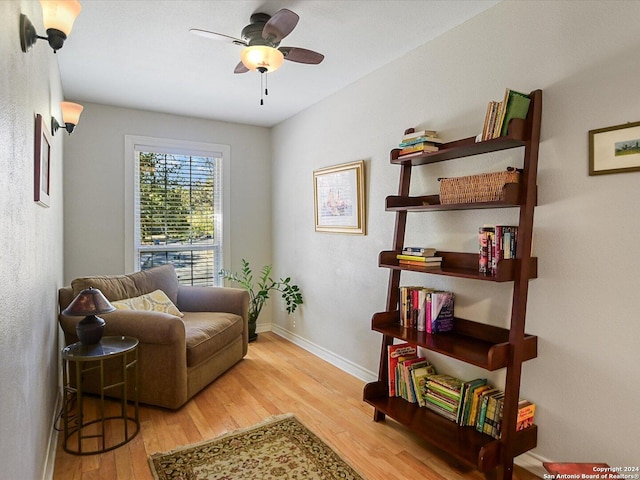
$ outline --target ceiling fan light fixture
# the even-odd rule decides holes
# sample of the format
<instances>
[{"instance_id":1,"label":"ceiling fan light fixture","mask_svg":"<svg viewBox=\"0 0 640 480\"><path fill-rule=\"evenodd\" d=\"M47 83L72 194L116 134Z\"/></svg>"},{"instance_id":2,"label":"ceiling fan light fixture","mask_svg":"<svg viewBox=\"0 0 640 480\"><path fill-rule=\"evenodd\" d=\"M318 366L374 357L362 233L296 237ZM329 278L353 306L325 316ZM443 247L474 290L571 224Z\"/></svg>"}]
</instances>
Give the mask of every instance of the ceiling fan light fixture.
<instances>
[{"instance_id":1,"label":"ceiling fan light fixture","mask_svg":"<svg viewBox=\"0 0 640 480\"><path fill-rule=\"evenodd\" d=\"M264 72L272 72L278 69L282 64L284 60L284 55L278 49L264 45L253 45L245 48L241 53L241 59L243 64L250 70Z\"/></svg>"}]
</instances>

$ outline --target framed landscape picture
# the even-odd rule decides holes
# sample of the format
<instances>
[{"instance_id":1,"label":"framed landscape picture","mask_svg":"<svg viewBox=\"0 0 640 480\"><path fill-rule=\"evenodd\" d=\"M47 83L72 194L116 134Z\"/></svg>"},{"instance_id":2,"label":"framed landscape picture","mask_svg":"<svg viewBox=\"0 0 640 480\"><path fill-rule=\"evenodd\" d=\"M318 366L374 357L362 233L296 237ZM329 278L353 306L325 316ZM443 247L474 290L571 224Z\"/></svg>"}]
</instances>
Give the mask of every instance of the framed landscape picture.
<instances>
[{"instance_id":1,"label":"framed landscape picture","mask_svg":"<svg viewBox=\"0 0 640 480\"><path fill-rule=\"evenodd\" d=\"M35 133L34 162L34 201L40 205L45 207L49 207L50 197L50 174L51 144L48 129L45 125L41 115L37 114L36 118Z\"/></svg>"},{"instance_id":2,"label":"framed landscape picture","mask_svg":"<svg viewBox=\"0 0 640 480\"><path fill-rule=\"evenodd\" d=\"M314 196L315 218L315 231L322 232L343 233L365 235L366 231L365 211L364 160L320 169L314 171Z\"/></svg>"},{"instance_id":3,"label":"framed landscape picture","mask_svg":"<svg viewBox=\"0 0 640 480\"><path fill-rule=\"evenodd\" d=\"M589 131L589 175L596 175L640 171L640 122L635 122Z\"/></svg>"}]
</instances>

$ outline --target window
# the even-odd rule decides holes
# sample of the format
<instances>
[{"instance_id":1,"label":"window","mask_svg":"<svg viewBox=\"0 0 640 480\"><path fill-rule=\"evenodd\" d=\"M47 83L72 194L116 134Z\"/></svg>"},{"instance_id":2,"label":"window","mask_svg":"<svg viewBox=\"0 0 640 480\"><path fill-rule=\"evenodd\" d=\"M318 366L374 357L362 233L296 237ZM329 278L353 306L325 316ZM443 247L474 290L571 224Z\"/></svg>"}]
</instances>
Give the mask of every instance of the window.
<instances>
[{"instance_id":1,"label":"window","mask_svg":"<svg viewBox=\"0 0 640 480\"><path fill-rule=\"evenodd\" d=\"M132 173L133 201L131 205L132 233L126 243L131 243L133 270L142 270L156 266L170 263L175 266L179 282L186 285L221 286L223 282L218 273L224 265L225 216L223 212L224 199L225 153L228 158L228 148L212 145L196 144L148 139L127 136L127 148L130 152Z\"/></svg>"}]
</instances>

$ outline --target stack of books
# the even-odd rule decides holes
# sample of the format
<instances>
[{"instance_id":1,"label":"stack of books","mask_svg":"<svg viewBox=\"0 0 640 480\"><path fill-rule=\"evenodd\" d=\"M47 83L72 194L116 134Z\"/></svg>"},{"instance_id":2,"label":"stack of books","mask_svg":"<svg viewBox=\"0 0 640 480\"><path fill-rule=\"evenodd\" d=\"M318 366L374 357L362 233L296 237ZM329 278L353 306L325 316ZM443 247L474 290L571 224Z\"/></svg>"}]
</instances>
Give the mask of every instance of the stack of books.
<instances>
[{"instance_id":1,"label":"stack of books","mask_svg":"<svg viewBox=\"0 0 640 480\"><path fill-rule=\"evenodd\" d=\"M437 136L437 132L433 130L422 130L404 134L401 142L399 146L401 150L398 156L404 158L421 155L424 153L439 151L439 145L444 142Z\"/></svg>"},{"instance_id":2,"label":"stack of books","mask_svg":"<svg viewBox=\"0 0 640 480\"><path fill-rule=\"evenodd\" d=\"M484 123L483 132L481 138L483 141L507 135L509 121L514 118L526 119L530 102L530 96L507 88L504 97L503 101L490 101L488 105Z\"/></svg>"},{"instance_id":3,"label":"stack of books","mask_svg":"<svg viewBox=\"0 0 640 480\"><path fill-rule=\"evenodd\" d=\"M460 404L457 419L458 425L474 427L478 431L499 439L501 436L504 399L504 392L489 385L486 379L477 379L463 383ZM535 404L527 400L521 399L518 405L518 412L516 430L522 430L533 425L535 412Z\"/></svg>"},{"instance_id":4,"label":"stack of books","mask_svg":"<svg viewBox=\"0 0 640 480\"><path fill-rule=\"evenodd\" d=\"M420 286L401 286L399 291L400 313L400 322L403 327L414 329L432 334L447 332L453 330L454 325L454 296L453 292L443 291Z\"/></svg>"},{"instance_id":5,"label":"stack of books","mask_svg":"<svg viewBox=\"0 0 640 480\"><path fill-rule=\"evenodd\" d=\"M497 439L501 438L505 392L490 385L485 377L464 381L446 374L437 374L435 367L424 357L420 356L416 345L404 342L388 346L388 362L389 396L402 398L407 401L429 409L461 426L467 426ZM519 399L516 432L531 427L534 423L536 404L524 399Z\"/></svg>"},{"instance_id":6,"label":"stack of books","mask_svg":"<svg viewBox=\"0 0 640 480\"><path fill-rule=\"evenodd\" d=\"M479 273L490 276L496 276L499 261L503 259L511 259L516 258L517 244L517 237L518 227L510 225L485 225L479 228L478 240L479 246Z\"/></svg>"},{"instance_id":7,"label":"stack of books","mask_svg":"<svg viewBox=\"0 0 640 480\"><path fill-rule=\"evenodd\" d=\"M460 407L461 389L463 382L457 378L444 374L433 375L428 377L426 382L427 386L427 392L425 400L425 406L431 410L450 420L455 422L457 419L457 413Z\"/></svg>"},{"instance_id":8,"label":"stack of books","mask_svg":"<svg viewBox=\"0 0 640 480\"><path fill-rule=\"evenodd\" d=\"M436 248L418 247L404 247L400 254L396 256L400 265L419 267L426 269L431 268L440 268L442 261L442 256L436 256Z\"/></svg>"},{"instance_id":9,"label":"stack of books","mask_svg":"<svg viewBox=\"0 0 640 480\"><path fill-rule=\"evenodd\" d=\"M405 360L417 357L418 350L416 345L411 344L407 342L402 342L402 343L390 345L388 347L388 377L389 397L393 397L397 396L398 387L397 386L397 376L396 376L398 364Z\"/></svg>"}]
</instances>

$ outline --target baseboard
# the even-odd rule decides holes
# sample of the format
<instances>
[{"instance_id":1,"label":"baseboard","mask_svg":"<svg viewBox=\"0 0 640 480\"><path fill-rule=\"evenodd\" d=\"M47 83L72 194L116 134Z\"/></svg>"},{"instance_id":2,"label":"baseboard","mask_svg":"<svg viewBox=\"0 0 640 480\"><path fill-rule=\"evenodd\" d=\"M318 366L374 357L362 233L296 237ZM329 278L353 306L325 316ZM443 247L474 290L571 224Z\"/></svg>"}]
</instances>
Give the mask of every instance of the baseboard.
<instances>
[{"instance_id":1,"label":"baseboard","mask_svg":"<svg viewBox=\"0 0 640 480\"><path fill-rule=\"evenodd\" d=\"M365 382L372 382L377 380L377 374L361 367L353 362L338 355L323 347L308 341L304 338L275 324L270 324L270 331L288 340L340 369Z\"/></svg>"},{"instance_id":2,"label":"baseboard","mask_svg":"<svg viewBox=\"0 0 640 480\"><path fill-rule=\"evenodd\" d=\"M56 423L59 411L60 411L62 403L62 393L59 391L57 396L50 427L50 434L47 449L46 461L45 464L42 479L45 480L52 480L54 475L55 462L58 438L58 432L56 429Z\"/></svg>"},{"instance_id":3,"label":"baseboard","mask_svg":"<svg viewBox=\"0 0 640 480\"><path fill-rule=\"evenodd\" d=\"M527 452L515 458L514 463L537 476L541 478L545 478L545 475L550 475L547 471L543 466L543 462L548 462L549 460L530 452Z\"/></svg>"}]
</instances>

